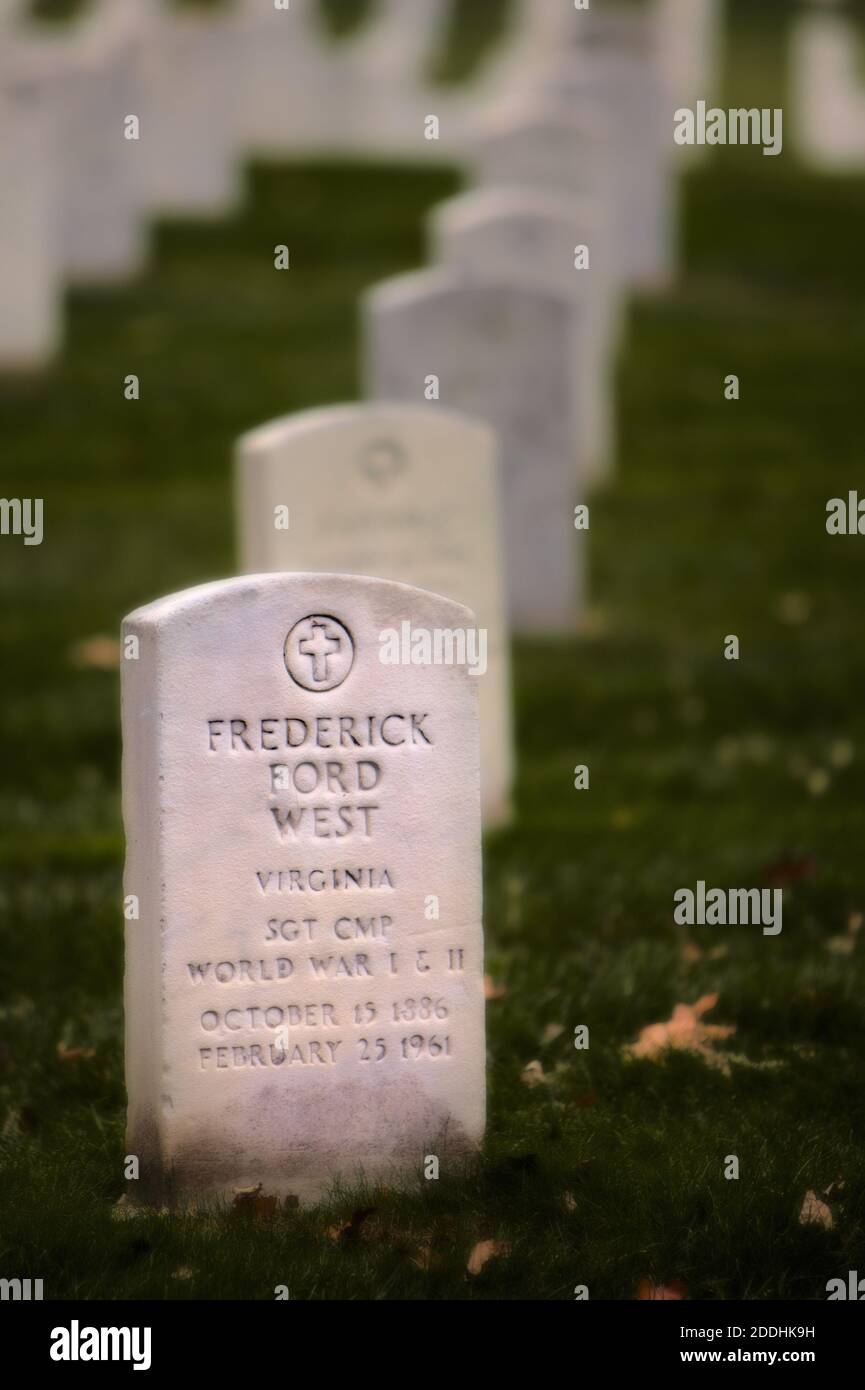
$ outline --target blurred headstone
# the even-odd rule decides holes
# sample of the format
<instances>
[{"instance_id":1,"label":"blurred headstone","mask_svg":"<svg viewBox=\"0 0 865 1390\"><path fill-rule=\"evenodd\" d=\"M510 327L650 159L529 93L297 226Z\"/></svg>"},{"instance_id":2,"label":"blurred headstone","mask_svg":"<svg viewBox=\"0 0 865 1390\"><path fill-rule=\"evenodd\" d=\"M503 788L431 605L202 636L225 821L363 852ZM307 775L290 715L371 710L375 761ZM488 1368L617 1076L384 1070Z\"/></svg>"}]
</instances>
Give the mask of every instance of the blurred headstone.
<instances>
[{"instance_id":1,"label":"blurred headstone","mask_svg":"<svg viewBox=\"0 0 865 1390\"><path fill-rule=\"evenodd\" d=\"M471 611L438 596L377 578L279 574L227 580L176 594L134 612L123 625L123 801L127 848L124 891L138 916L127 916L125 989L128 1152L139 1157L139 1200L183 1206L239 1191L315 1200L337 1179L417 1180L429 1154L444 1162L474 1150L484 1129L485 1058L481 908L479 768L476 683L465 667L443 664L389 666L382 663L383 638L406 619L416 631L454 630L475 624Z\"/></svg>"},{"instance_id":2,"label":"blurred headstone","mask_svg":"<svg viewBox=\"0 0 865 1390\"><path fill-rule=\"evenodd\" d=\"M818 167L837 170L855 170L865 167L865 47L860 34L847 16L827 10L823 13L802 14L795 22L791 40L791 83L793 92L794 140L797 150L804 159Z\"/></svg>"},{"instance_id":3,"label":"blurred headstone","mask_svg":"<svg viewBox=\"0 0 865 1390\"><path fill-rule=\"evenodd\" d=\"M502 462L503 526L509 611L513 627L520 632L553 632L573 629L579 609L577 536L574 531L576 422L572 370L574 307L560 292L499 280L481 281L461 273L439 269L398 277L375 286L364 302L366 395L374 399L422 403L427 399L488 421L499 434Z\"/></svg>"},{"instance_id":4,"label":"blurred headstone","mask_svg":"<svg viewBox=\"0 0 865 1390\"><path fill-rule=\"evenodd\" d=\"M694 108L699 99L712 104L718 93L719 77L723 54L724 0L656 0L658 32L658 49L663 72L670 118L678 108ZM677 155L694 162L706 151L704 146L676 146Z\"/></svg>"},{"instance_id":5,"label":"blurred headstone","mask_svg":"<svg viewBox=\"0 0 865 1390\"><path fill-rule=\"evenodd\" d=\"M513 761L508 642L498 522L499 509L496 441L487 425L431 407L375 403L312 410L269 423L240 438L237 453L237 504L242 572L323 571L379 576L439 593L472 608L485 635L484 671L478 670L481 734L482 803L485 823L493 826L508 819Z\"/></svg>"},{"instance_id":6,"label":"blurred headstone","mask_svg":"<svg viewBox=\"0 0 865 1390\"><path fill-rule=\"evenodd\" d=\"M112 6L97 6L66 32L47 34L36 43L41 82L52 105L58 153L59 199L59 244L64 275L74 282L109 283L135 275L145 258L147 240L137 187L140 140L130 138L138 95L135 73L137 57L133 11L124 0Z\"/></svg>"},{"instance_id":7,"label":"blurred headstone","mask_svg":"<svg viewBox=\"0 0 865 1390\"><path fill-rule=\"evenodd\" d=\"M144 208L156 214L219 216L232 211L240 196L238 106L242 29L232 9L171 8L157 0L140 0L137 76L141 110L141 126L138 183Z\"/></svg>"},{"instance_id":8,"label":"blurred headstone","mask_svg":"<svg viewBox=\"0 0 865 1390\"><path fill-rule=\"evenodd\" d=\"M440 0L386 0L375 7L372 21L354 44L343 44L341 57L348 74L351 96L344 144L356 144L373 152L425 158L438 153L438 142L426 137L426 117L435 115L447 127L445 111L451 104L448 96L431 88L426 69L436 46L447 13Z\"/></svg>"},{"instance_id":9,"label":"blurred headstone","mask_svg":"<svg viewBox=\"0 0 865 1390\"><path fill-rule=\"evenodd\" d=\"M623 273L628 283L655 289L666 285L675 273L678 225L677 182L674 176L675 146L672 137L672 114L669 110L661 45L662 39L653 5L635 5L627 1L584 12L576 29L578 40L560 59L545 85L545 95L576 111L590 104L606 133L611 219L619 233Z\"/></svg>"},{"instance_id":10,"label":"blurred headstone","mask_svg":"<svg viewBox=\"0 0 865 1390\"><path fill-rule=\"evenodd\" d=\"M470 153L470 161L477 180L484 185L536 188L605 199L610 189L609 153L599 112L570 111L555 101L521 100L485 114L478 123Z\"/></svg>"},{"instance_id":11,"label":"blurred headstone","mask_svg":"<svg viewBox=\"0 0 865 1390\"><path fill-rule=\"evenodd\" d=\"M477 276L555 288L572 299L577 311L572 365L574 397L578 406L580 476L587 479L604 478L613 464L614 449L613 361L618 332L620 311L608 231L598 201L573 198L544 189L491 187L464 194L437 205L430 216L430 250L432 259Z\"/></svg>"},{"instance_id":12,"label":"blurred headstone","mask_svg":"<svg viewBox=\"0 0 865 1390\"><path fill-rule=\"evenodd\" d=\"M44 85L35 73L26 51L32 48L7 32L0 47L0 185L3 190L0 206L0 370L30 370L46 364L59 346L62 324L62 305L57 232L58 176L52 112Z\"/></svg>"},{"instance_id":13,"label":"blurred headstone","mask_svg":"<svg viewBox=\"0 0 865 1390\"><path fill-rule=\"evenodd\" d=\"M337 78L341 69L334 56L335 45L325 31L317 0L293 0L289 9L276 9L271 0L239 0L239 75L238 138L240 143L263 155L278 156L291 151L317 152L331 150L347 127L345 107L352 104L350 91Z\"/></svg>"}]
</instances>

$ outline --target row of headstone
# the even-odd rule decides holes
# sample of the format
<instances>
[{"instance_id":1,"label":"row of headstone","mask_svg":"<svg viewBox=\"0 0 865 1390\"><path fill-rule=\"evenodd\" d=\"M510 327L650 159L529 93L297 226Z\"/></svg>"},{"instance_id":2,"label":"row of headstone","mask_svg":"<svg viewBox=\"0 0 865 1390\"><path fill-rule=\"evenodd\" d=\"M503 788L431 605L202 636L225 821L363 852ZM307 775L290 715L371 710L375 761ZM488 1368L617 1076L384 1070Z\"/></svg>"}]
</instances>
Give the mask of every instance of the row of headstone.
<instances>
[{"instance_id":1,"label":"row of headstone","mask_svg":"<svg viewBox=\"0 0 865 1390\"><path fill-rule=\"evenodd\" d=\"M181 1204L241 1190L315 1200L338 1178L396 1182L437 1174L476 1149L484 1130L485 1086L480 827L500 825L509 816L513 762L509 678L510 633L571 633L581 607L586 533L575 525L589 486L607 476L614 454L609 366L621 331L621 297L634 280L672 267L659 230L641 268L619 220L628 208L648 225L662 222L668 193L617 178L626 118L611 141L597 90L583 103L579 51L559 67L561 26L531 6L532 84L462 150L477 187L433 212L429 242L434 267L373 287L361 307L366 403L317 409L260 425L238 441L236 475L240 577L175 594L136 612L124 624L123 701L126 861L128 1150L140 1158L139 1198ZM642 82L640 42L615 80L633 123L656 111L657 79ZM642 148L652 176L667 176L657 126Z\"/></svg>"},{"instance_id":2,"label":"row of headstone","mask_svg":"<svg viewBox=\"0 0 865 1390\"><path fill-rule=\"evenodd\" d=\"M471 91L432 85L426 71L448 15L440 0L387 0L355 39L327 43L317 0L293 0L286 10L267 0L244 0L200 9L154 0L95 0L72 27L23 24L24 0L1 0L0 107L4 131L1 171L18 192L0 208L0 291L11 306L0 334L0 367L33 367L49 359L59 342L62 288L67 283L113 283L136 274L146 257L149 218L166 215L225 216L240 200L242 159L251 152L270 154L341 150L463 162L482 181L499 182L503 147L509 178L604 200L621 278L625 283L658 285L671 277L675 261L675 184L664 100L685 87L685 60L704 69L718 0L661 0L599 12L521 0L511 26ZM521 171L514 124L524 127ZM556 150L575 138L580 156Z\"/></svg>"},{"instance_id":3,"label":"row of headstone","mask_svg":"<svg viewBox=\"0 0 865 1390\"><path fill-rule=\"evenodd\" d=\"M604 141L601 113L581 97L585 57L574 37L584 16L547 11L543 27L549 41L553 26L574 67L558 68L546 51L545 88L526 92L476 128L464 159L480 186L436 208L430 218L429 247L434 268L398 277L368 291L362 306L363 379L369 406L335 408L268 424L241 441L238 496L245 570L330 570L388 577L440 591L472 608L490 639L490 672L481 684L483 805L486 824L500 824L508 814L513 760L506 652L510 634L572 634L584 610L590 489L609 476L615 452L613 367L622 327L622 300L628 280L628 246L609 232L628 214L615 179L618 149ZM647 16L637 11L605 32L626 70L612 86L618 99L646 62ZM652 80L652 103L631 105L631 136L651 119L652 147L660 149L656 76ZM661 198L651 196L633 210L646 232ZM576 101L565 102L558 87L569 73L575 74ZM480 441L476 420L493 431L496 457ZM456 498L467 530L456 528L449 498ZM662 159L651 164L659 182L667 178ZM292 512L293 523L277 526L280 508ZM454 459L466 480L459 486Z\"/></svg>"}]
</instances>

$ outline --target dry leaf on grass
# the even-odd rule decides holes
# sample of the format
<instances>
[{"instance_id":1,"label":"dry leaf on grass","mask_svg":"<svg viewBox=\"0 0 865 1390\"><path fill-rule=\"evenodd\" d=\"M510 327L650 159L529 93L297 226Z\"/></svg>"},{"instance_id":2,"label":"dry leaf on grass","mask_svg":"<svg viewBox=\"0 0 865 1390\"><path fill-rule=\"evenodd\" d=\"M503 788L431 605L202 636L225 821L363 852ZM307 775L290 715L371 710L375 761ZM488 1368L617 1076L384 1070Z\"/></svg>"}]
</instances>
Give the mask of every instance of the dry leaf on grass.
<instances>
[{"instance_id":1,"label":"dry leaf on grass","mask_svg":"<svg viewBox=\"0 0 865 1390\"><path fill-rule=\"evenodd\" d=\"M533 1060L524 1066L519 1077L526 1086L532 1088L548 1083L550 1078L545 1075L542 1064L539 1060Z\"/></svg>"},{"instance_id":2,"label":"dry leaf on grass","mask_svg":"<svg viewBox=\"0 0 865 1390\"><path fill-rule=\"evenodd\" d=\"M502 983L497 984L490 975L485 975L483 983L484 989L484 997L486 1001L492 1001L500 999L506 995L507 989L506 985Z\"/></svg>"},{"instance_id":3,"label":"dry leaf on grass","mask_svg":"<svg viewBox=\"0 0 865 1390\"><path fill-rule=\"evenodd\" d=\"M545 1025L541 1038L542 1045L547 1045L557 1040L565 1031L564 1025L553 1023Z\"/></svg>"},{"instance_id":4,"label":"dry leaf on grass","mask_svg":"<svg viewBox=\"0 0 865 1390\"><path fill-rule=\"evenodd\" d=\"M95 1055L95 1049L91 1048L77 1047L68 1047L62 1043L58 1043L57 1048L57 1057L59 1061L66 1063L92 1059Z\"/></svg>"},{"instance_id":5,"label":"dry leaf on grass","mask_svg":"<svg viewBox=\"0 0 865 1390\"><path fill-rule=\"evenodd\" d=\"M478 1276L489 1261L494 1258L507 1258L511 1252L511 1247L507 1242L492 1240L484 1240L476 1243L470 1254L467 1266L467 1273L471 1276Z\"/></svg>"},{"instance_id":6,"label":"dry leaf on grass","mask_svg":"<svg viewBox=\"0 0 865 1390\"><path fill-rule=\"evenodd\" d=\"M837 954L850 955L855 950L857 938L862 926L863 919L861 913L853 913L848 916L845 933L828 939L826 944L827 949Z\"/></svg>"},{"instance_id":7,"label":"dry leaf on grass","mask_svg":"<svg viewBox=\"0 0 865 1390\"><path fill-rule=\"evenodd\" d=\"M815 1225L831 1231L834 1225L834 1218L831 1210L827 1204L820 1199L814 1191L809 1190L806 1194L801 1207L798 1220L800 1225Z\"/></svg>"},{"instance_id":8,"label":"dry leaf on grass","mask_svg":"<svg viewBox=\"0 0 865 1390\"><path fill-rule=\"evenodd\" d=\"M120 657L120 642L114 638L104 635L97 635L82 640L73 645L69 652L69 659L72 665L79 669L115 670L119 667Z\"/></svg>"},{"instance_id":9,"label":"dry leaf on grass","mask_svg":"<svg viewBox=\"0 0 865 1390\"><path fill-rule=\"evenodd\" d=\"M700 1056L708 1063L725 1071L729 1069L728 1059L714 1051L714 1043L729 1037L736 1031L735 1025L711 1025L702 1022L702 1016L714 1008L718 1001L717 993L703 996L692 1005L677 1003L669 1020L643 1027L637 1041L624 1047L625 1054L633 1058L656 1059L669 1049L688 1051Z\"/></svg>"},{"instance_id":10,"label":"dry leaf on grass","mask_svg":"<svg viewBox=\"0 0 865 1390\"><path fill-rule=\"evenodd\" d=\"M344 1246L355 1242L358 1238L365 1221L376 1211L375 1207L357 1208L347 1222L337 1224L327 1228L327 1235L335 1242Z\"/></svg>"},{"instance_id":11,"label":"dry leaf on grass","mask_svg":"<svg viewBox=\"0 0 865 1390\"><path fill-rule=\"evenodd\" d=\"M680 1280L671 1280L668 1284L656 1285L650 1279L643 1278L640 1282L635 1296L637 1300L664 1301L686 1300L688 1296L686 1283Z\"/></svg>"}]
</instances>

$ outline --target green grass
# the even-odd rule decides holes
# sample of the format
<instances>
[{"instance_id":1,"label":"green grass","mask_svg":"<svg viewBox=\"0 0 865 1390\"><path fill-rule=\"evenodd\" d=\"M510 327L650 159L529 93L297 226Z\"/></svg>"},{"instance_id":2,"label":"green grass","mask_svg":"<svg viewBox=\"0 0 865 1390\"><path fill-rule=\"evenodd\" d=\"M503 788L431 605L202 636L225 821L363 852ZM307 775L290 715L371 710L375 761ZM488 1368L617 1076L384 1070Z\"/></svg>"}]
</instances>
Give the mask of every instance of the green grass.
<instances>
[{"instance_id":1,"label":"green grass","mask_svg":"<svg viewBox=\"0 0 865 1390\"><path fill-rule=\"evenodd\" d=\"M254 169L243 214L231 224L160 227L147 275L120 293L72 295L66 352L46 378L0 383L4 495L45 497L45 544L0 543L2 698L0 1105L0 1274L43 1277L46 1297L261 1298L286 1283L292 1298L570 1298L581 1283L597 1298L631 1298L641 1278L685 1280L692 1298L824 1298L826 1280L861 1266L865 1221L863 939L844 955L831 946L864 903L861 848L865 834L863 541L825 535L825 501L861 484L861 404L854 370L865 346L865 181L817 178L753 151L728 151L689 177L684 191L683 276L674 294L633 303L619 379L621 457L615 486L592 501L592 635L573 642L520 644L515 657L520 772L516 824L486 845L487 968L508 992L489 1004L489 1135L479 1164L408 1193L338 1193L329 1207L256 1220L232 1211L207 1220L153 1215L118 1223L111 1206L124 1191L118 702L116 673L76 669L68 654L80 638L116 631L120 616L143 600L232 570L229 450L238 432L275 414L357 394L356 299L363 286L421 261L424 211L458 186L446 171L337 163ZM697 881L748 887L782 874L785 930L773 940L748 927L692 930L697 959L672 919L672 892ZM664 1063L624 1061L621 1048L680 1002L720 994L710 1020L735 1026L729 1075L681 1053ZM844 1180L831 1231L797 1223L803 1196ZM467 1252L485 1237L509 1242L511 1253L467 1280ZM333 1241L327 1230L365 1204L377 1208L352 1240ZM551 1081L530 1090L519 1073L537 1058ZM292 272L273 273L272 247L291 244ZM141 401L123 401L123 376L140 374ZM589 1052L573 1050L573 1028L585 1022L592 1032ZM574 764L591 766L591 791L573 790ZM722 659L725 634L740 635L740 662ZM724 401L723 378L741 376L741 401ZM725 1155L739 1155L740 1181L724 1180ZM94 1055L60 1061L58 1044ZM412 1258L431 1247L428 1270Z\"/></svg>"}]
</instances>

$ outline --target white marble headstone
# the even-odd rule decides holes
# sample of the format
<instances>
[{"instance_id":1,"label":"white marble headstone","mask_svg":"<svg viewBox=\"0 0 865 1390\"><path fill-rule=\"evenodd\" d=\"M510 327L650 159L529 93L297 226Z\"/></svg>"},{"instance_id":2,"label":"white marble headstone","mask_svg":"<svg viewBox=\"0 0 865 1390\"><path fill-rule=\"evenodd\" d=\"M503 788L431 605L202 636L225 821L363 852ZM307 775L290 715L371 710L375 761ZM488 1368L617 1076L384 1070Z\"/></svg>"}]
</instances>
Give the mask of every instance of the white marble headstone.
<instances>
[{"instance_id":1,"label":"white marble headstone","mask_svg":"<svg viewBox=\"0 0 865 1390\"><path fill-rule=\"evenodd\" d=\"M466 193L435 206L429 218L429 247L431 259L473 274L556 289L571 298L577 310L573 372L574 397L581 404L579 449L583 478L604 478L612 466L614 451L613 359L618 337L621 311L608 230L598 201L568 197L545 189L492 187Z\"/></svg>"},{"instance_id":2,"label":"white marble headstone","mask_svg":"<svg viewBox=\"0 0 865 1390\"><path fill-rule=\"evenodd\" d=\"M865 167L865 50L860 32L845 13L827 11L822 13L803 13L794 24L791 40L791 82L793 94L794 140L801 157L819 168L854 171Z\"/></svg>"},{"instance_id":3,"label":"white marble headstone","mask_svg":"<svg viewBox=\"0 0 865 1390\"><path fill-rule=\"evenodd\" d=\"M241 572L324 571L379 576L440 593L473 609L486 636L485 659L477 662L481 734L482 807L486 826L497 825L509 817L513 758L509 650L499 529L498 463L496 441L488 426L436 407L374 403L315 409L270 422L240 438L237 449L236 492Z\"/></svg>"},{"instance_id":4,"label":"white marble headstone","mask_svg":"<svg viewBox=\"0 0 865 1390\"><path fill-rule=\"evenodd\" d=\"M658 45L670 114L683 107L694 108L699 99L711 104L718 94L719 74L723 55L724 9L723 0L656 0L656 20L659 32ZM705 146L676 146L676 157L691 162L697 161L705 152Z\"/></svg>"},{"instance_id":5,"label":"white marble headstone","mask_svg":"<svg viewBox=\"0 0 865 1390\"><path fill-rule=\"evenodd\" d=\"M478 1145L484 1128L485 1061L481 908L479 769L476 682L463 666L381 664L381 636L407 620L418 630L459 629L476 621L467 609L435 595L379 579L353 576L276 574L226 580L173 595L132 613L123 626L123 802L127 847L124 892L139 914L126 922L126 1009L127 1151L140 1159L139 1201L184 1204L261 1185L262 1193L317 1199L335 1179L417 1180L426 1155L438 1155L442 1170Z\"/></svg>"},{"instance_id":6,"label":"white marble headstone","mask_svg":"<svg viewBox=\"0 0 865 1390\"><path fill-rule=\"evenodd\" d=\"M137 114L136 41L129 8L121 2L114 8L100 6L66 34L47 36L39 41L40 73L53 108L59 163L59 239L64 273L72 282L109 283L129 277L140 269L147 250L147 235L137 189L139 142L125 138L125 117Z\"/></svg>"},{"instance_id":7,"label":"white marble headstone","mask_svg":"<svg viewBox=\"0 0 865 1390\"><path fill-rule=\"evenodd\" d=\"M572 195L606 197L610 186L608 145L599 111L569 110L559 101L536 96L488 111L478 123L470 154L470 162L478 183L508 187L532 187Z\"/></svg>"},{"instance_id":8,"label":"white marble headstone","mask_svg":"<svg viewBox=\"0 0 865 1390\"><path fill-rule=\"evenodd\" d=\"M0 369L29 370L47 363L58 347L62 323L61 291L57 231L58 173L51 112L43 84L28 71L28 65L10 43L6 53L8 64L0 58L0 166L0 292Z\"/></svg>"},{"instance_id":9,"label":"white marble headstone","mask_svg":"<svg viewBox=\"0 0 865 1390\"><path fill-rule=\"evenodd\" d=\"M394 278L371 289L364 302L366 392L369 398L421 404L435 394L443 406L486 419L499 434L502 464L503 525L509 613L517 632L554 632L573 629L579 609L578 558L582 572L583 549L574 530L574 505L578 502L574 463L577 432L572 387L573 305L560 292L498 280L481 281L458 272L435 270Z\"/></svg>"},{"instance_id":10,"label":"white marble headstone","mask_svg":"<svg viewBox=\"0 0 865 1390\"><path fill-rule=\"evenodd\" d=\"M380 153L427 159L440 153L441 136L450 136L447 112L452 108L452 96L431 86L427 75L447 12L439 0L379 0L369 23L354 42L341 44L338 51L352 98L342 144ZM445 129L437 142L425 137L425 116L436 115Z\"/></svg>"},{"instance_id":11,"label":"white marble headstone","mask_svg":"<svg viewBox=\"0 0 865 1390\"><path fill-rule=\"evenodd\" d=\"M675 149L662 49L663 34L652 6L626 3L588 10L576 30L577 42L563 52L544 85L544 96L572 112L589 103L605 130L613 225L618 229L623 273L629 283L655 289L666 284L675 271L677 236L677 185L674 175Z\"/></svg>"},{"instance_id":12,"label":"white marble headstone","mask_svg":"<svg viewBox=\"0 0 865 1390\"><path fill-rule=\"evenodd\" d=\"M338 142L339 131L346 129L345 106L351 103L350 82L347 88L336 45L330 40L316 0L293 0L289 9L276 9L271 0L239 0L241 91L238 113L238 138L255 152L275 157L296 150L317 152L330 149Z\"/></svg>"},{"instance_id":13,"label":"white marble headstone","mask_svg":"<svg viewBox=\"0 0 865 1390\"><path fill-rule=\"evenodd\" d=\"M233 209L240 195L238 120L239 83L242 72L241 26L232 10L202 11L168 7L157 0L140 0L136 79L140 93L141 136L138 163L138 183L143 206L156 215L225 215Z\"/></svg>"}]
</instances>

